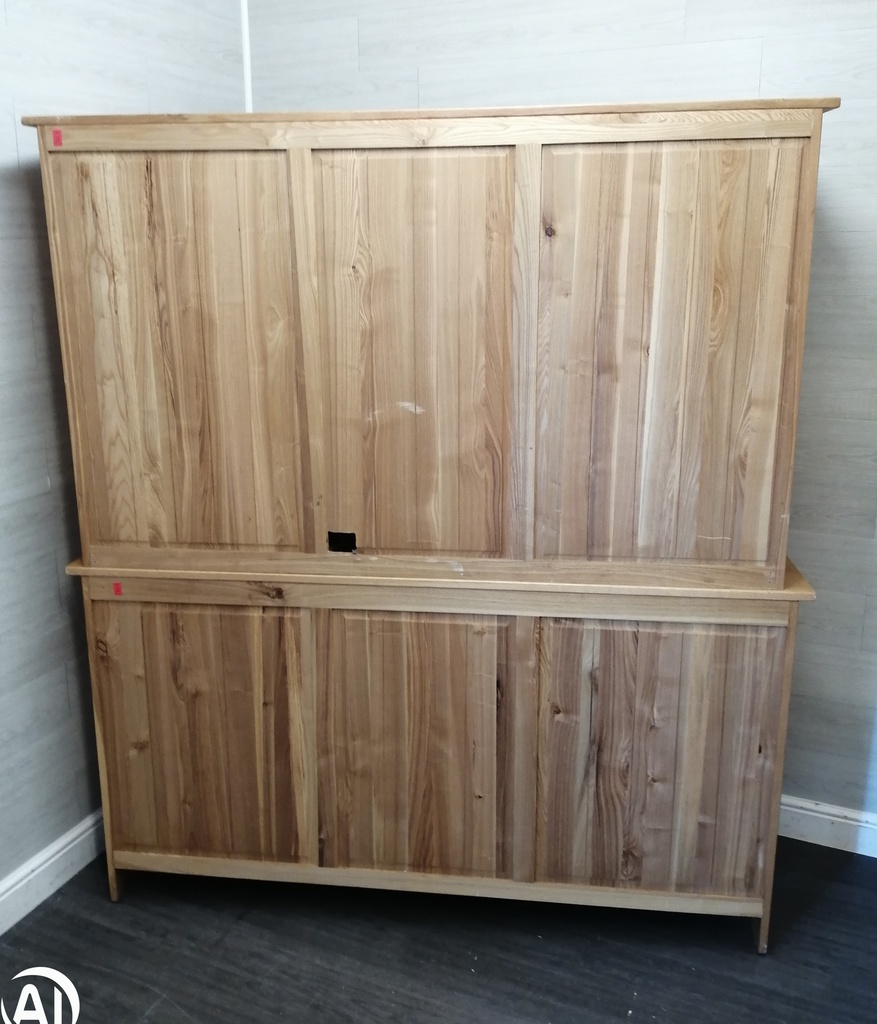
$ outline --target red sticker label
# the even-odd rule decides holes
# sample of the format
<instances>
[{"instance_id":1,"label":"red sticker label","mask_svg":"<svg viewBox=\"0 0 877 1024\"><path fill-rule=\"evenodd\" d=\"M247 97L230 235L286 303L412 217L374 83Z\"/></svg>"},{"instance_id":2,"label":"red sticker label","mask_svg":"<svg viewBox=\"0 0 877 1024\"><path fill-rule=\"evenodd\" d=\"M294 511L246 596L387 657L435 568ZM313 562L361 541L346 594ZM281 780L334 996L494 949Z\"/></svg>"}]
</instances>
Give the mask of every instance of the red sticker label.
<instances>
[{"instance_id":1,"label":"red sticker label","mask_svg":"<svg viewBox=\"0 0 877 1024\"><path fill-rule=\"evenodd\" d=\"M62 130L59 128L54 128L52 131L52 140L53 146L57 147L61 147L63 145L62 136Z\"/></svg>"},{"instance_id":2,"label":"red sticker label","mask_svg":"<svg viewBox=\"0 0 877 1024\"><path fill-rule=\"evenodd\" d=\"M122 586L121 582L115 581L112 586L114 596L122 596Z\"/></svg>"}]
</instances>

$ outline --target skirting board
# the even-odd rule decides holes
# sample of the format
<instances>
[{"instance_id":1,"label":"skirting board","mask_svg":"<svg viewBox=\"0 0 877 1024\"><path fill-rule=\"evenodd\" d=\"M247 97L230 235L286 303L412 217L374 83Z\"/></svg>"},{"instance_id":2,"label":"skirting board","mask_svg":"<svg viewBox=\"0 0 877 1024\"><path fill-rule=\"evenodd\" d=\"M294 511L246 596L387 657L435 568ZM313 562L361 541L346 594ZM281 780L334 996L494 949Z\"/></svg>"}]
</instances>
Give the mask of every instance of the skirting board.
<instances>
[{"instance_id":1,"label":"skirting board","mask_svg":"<svg viewBox=\"0 0 877 1024\"><path fill-rule=\"evenodd\" d=\"M783 796L781 804L779 835L816 844L854 852L871 857L877 857L877 814L869 813L797 797Z\"/></svg>"},{"instance_id":2,"label":"skirting board","mask_svg":"<svg viewBox=\"0 0 877 1024\"><path fill-rule=\"evenodd\" d=\"M104 848L102 812L97 810L0 881L0 936L51 895L97 856Z\"/></svg>"}]
</instances>

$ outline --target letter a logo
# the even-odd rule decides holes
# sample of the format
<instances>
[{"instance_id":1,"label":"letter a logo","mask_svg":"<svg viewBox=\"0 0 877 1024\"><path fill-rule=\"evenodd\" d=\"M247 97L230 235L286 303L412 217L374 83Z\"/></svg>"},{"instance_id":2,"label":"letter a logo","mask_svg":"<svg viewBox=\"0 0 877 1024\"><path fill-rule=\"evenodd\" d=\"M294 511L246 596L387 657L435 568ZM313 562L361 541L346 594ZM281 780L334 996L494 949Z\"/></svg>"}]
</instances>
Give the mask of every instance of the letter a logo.
<instances>
[{"instance_id":1,"label":"letter a logo","mask_svg":"<svg viewBox=\"0 0 877 1024\"><path fill-rule=\"evenodd\" d=\"M13 980L29 977L39 977L48 979L54 983L53 998L53 1021L49 1021L39 992L35 985L27 984L23 987L13 1016L9 1017L2 999L0 999L0 1012L4 1024L23 1024L23 1022L35 1022L35 1024L62 1024L64 996L71 1007L71 1024L77 1024L80 1011L80 1002L77 990L71 981L62 973L51 968L36 967L18 973Z\"/></svg>"}]
</instances>

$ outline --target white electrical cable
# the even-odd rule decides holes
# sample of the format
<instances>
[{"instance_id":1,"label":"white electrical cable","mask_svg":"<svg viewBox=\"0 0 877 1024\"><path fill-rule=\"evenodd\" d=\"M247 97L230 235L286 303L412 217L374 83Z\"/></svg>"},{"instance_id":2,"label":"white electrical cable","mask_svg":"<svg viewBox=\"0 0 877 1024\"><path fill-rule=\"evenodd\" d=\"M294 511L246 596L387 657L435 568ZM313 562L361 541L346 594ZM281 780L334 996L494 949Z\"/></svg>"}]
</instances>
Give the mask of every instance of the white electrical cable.
<instances>
[{"instance_id":1,"label":"white electrical cable","mask_svg":"<svg viewBox=\"0 0 877 1024\"><path fill-rule=\"evenodd\" d=\"M244 89L244 102L245 112L249 113L253 112L253 97L249 17L248 8L248 0L241 0L241 23Z\"/></svg>"}]
</instances>

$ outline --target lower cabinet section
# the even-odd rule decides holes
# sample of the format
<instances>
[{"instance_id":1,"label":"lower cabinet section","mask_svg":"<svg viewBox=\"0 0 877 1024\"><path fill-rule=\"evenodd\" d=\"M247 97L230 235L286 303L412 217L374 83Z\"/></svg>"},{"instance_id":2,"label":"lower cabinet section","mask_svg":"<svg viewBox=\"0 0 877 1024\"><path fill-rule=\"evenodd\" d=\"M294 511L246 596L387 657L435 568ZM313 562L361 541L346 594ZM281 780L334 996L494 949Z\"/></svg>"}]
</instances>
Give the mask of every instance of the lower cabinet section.
<instances>
[{"instance_id":1,"label":"lower cabinet section","mask_svg":"<svg viewBox=\"0 0 877 1024\"><path fill-rule=\"evenodd\" d=\"M786 626L268 607L97 600L88 602L93 675L110 854L154 853L449 876L664 892L764 898L770 894L788 630Z\"/></svg>"}]
</instances>

